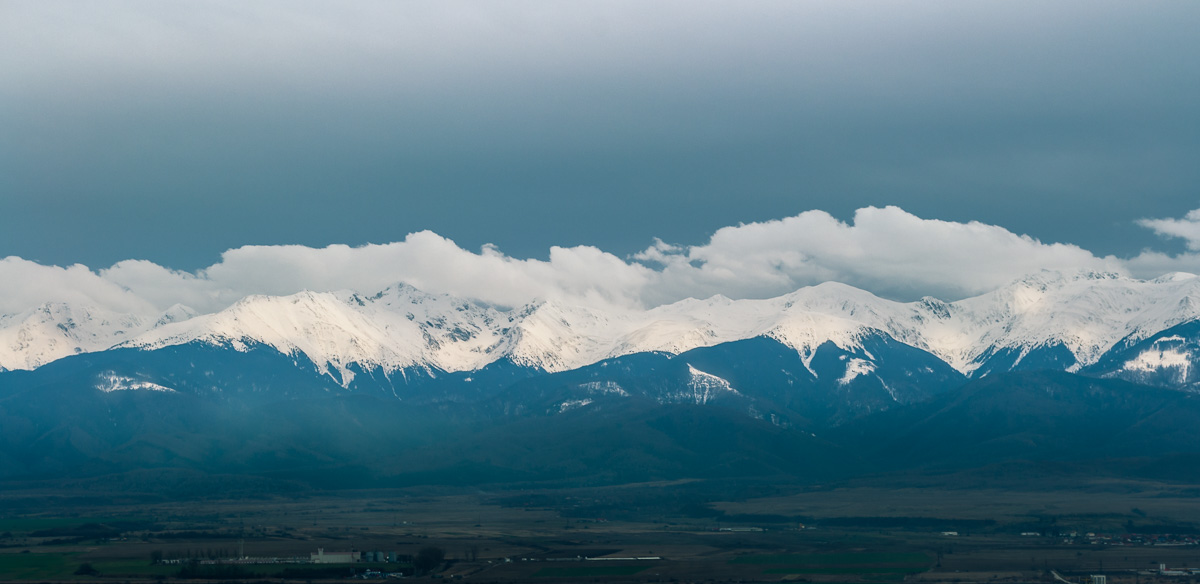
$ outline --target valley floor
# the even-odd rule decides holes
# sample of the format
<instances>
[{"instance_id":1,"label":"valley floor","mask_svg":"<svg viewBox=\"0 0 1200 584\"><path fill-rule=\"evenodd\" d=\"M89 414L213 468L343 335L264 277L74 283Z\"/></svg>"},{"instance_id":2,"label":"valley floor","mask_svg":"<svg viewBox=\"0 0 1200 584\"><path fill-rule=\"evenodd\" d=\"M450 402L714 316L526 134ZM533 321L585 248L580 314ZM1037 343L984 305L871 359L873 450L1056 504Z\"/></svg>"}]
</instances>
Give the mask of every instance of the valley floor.
<instances>
[{"instance_id":1,"label":"valley floor","mask_svg":"<svg viewBox=\"0 0 1200 584\"><path fill-rule=\"evenodd\" d=\"M929 486L893 479L892 486L863 481L832 486L724 483L711 481L681 481L586 488L419 488L372 491L310 492L237 499L140 502L152 494L87 492L65 488L9 489L0 493L0 582L98 581L109 582L176 580L189 563L197 576L223 580L343 580L366 571L404 573L412 580L448 579L469 582L1053 582L1052 570L1070 582L1085 583L1090 575L1105 574L1111 583L1194 582L1196 577L1158 575L1160 563L1171 569L1200 568L1200 493L1187 485L1122 481L1103 481L1019 486L1002 480L992 487L965 484ZM222 572L209 559L258 558L305 558L318 550L395 552L398 562L325 566L244 562L237 570ZM412 558L428 547L442 550L446 557L432 571L413 575Z\"/></svg>"}]
</instances>

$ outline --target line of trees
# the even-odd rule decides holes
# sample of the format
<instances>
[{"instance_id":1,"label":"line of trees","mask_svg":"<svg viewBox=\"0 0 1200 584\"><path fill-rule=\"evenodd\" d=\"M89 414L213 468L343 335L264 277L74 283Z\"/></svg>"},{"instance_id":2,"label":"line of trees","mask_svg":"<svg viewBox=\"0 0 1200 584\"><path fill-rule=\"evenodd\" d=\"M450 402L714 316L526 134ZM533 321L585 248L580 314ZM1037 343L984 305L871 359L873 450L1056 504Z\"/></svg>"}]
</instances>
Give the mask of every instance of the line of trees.
<instances>
[{"instance_id":1,"label":"line of trees","mask_svg":"<svg viewBox=\"0 0 1200 584\"><path fill-rule=\"evenodd\" d=\"M178 559L195 560L205 559L212 560L237 557L237 551L233 548L211 548L195 549L189 548L183 551L174 552L169 554L161 550L153 550L150 554L151 564L158 564L168 559Z\"/></svg>"},{"instance_id":2,"label":"line of trees","mask_svg":"<svg viewBox=\"0 0 1200 584\"><path fill-rule=\"evenodd\" d=\"M420 549L413 560L414 567L417 572L428 572L442 565L445 558L445 551L435 546L427 546Z\"/></svg>"}]
</instances>

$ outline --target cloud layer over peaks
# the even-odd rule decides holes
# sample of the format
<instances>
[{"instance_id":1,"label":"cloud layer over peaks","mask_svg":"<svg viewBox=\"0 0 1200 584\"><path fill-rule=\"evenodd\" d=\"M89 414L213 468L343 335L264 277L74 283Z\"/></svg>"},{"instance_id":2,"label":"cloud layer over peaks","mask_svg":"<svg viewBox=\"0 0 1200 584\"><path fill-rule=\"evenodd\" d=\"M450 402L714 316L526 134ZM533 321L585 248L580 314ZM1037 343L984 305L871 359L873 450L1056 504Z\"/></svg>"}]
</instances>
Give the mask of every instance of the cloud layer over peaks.
<instances>
[{"instance_id":1,"label":"cloud layer over peaks","mask_svg":"<svg viewBox=\"0 0 1200 584\"><path fill-rule=\"evenodd\" d=\"M664 266L659 276L661 301L682 296L721 294L734 297L774 296L805 286L831 280L853 285L887 297L912 298L924 295L957 298L986 292L1027 273L1043 270L1097 269L1122 271L1118 260L1098 257L1074 245L1042 243L999 227L976 222L960 223L919 218L896 207L858 209L851 223L842 223L824 211L810 211L786 219L718 229L708 244L681 248L660 243L636 256L640 260L656 262Z\"/></svg>"},{"instance_id":2,"label":"cloud layer over peaks","mask_svg":"<svg viewBox=\"0 0 1200 584\"><path fill-rule=\"evenodd\" d=\"M905 300L930 295L950 300L987 292L1024 275L1042 270L1106 270L1147 278L1171 271L1198 271L1200 257L1192 252L1173 256L1149 250L1134 258L1100 257L1075 245L1042 242L995 225L922 219L897 207L859 209L847 223L821 210L808 211L785 219L724 227L704 244L684 246L658 242L627 260L590 246L552 247L546 259L509 257L492 245L472 252L429 230L410 234L403 241L357 247L247 246L225 251L220 262L194 273L174 270L143 260L126 260L97 272L80 265L66 267L46 266L11 256L0 261L0 314L15 314L49 301L80 303L149 316L181 303L203 313L221 310L249 294L286 295L304 290L376 292L401 281L430 293L446 293L513 308L542 298L580 304L650 307L691 297L765 298L826 281L840 281L886 297ZM1189 237L1200 220L1200 211L1181 219L1142 220L1138 223L1163 234Z\"/></svg>"}]
</instances>

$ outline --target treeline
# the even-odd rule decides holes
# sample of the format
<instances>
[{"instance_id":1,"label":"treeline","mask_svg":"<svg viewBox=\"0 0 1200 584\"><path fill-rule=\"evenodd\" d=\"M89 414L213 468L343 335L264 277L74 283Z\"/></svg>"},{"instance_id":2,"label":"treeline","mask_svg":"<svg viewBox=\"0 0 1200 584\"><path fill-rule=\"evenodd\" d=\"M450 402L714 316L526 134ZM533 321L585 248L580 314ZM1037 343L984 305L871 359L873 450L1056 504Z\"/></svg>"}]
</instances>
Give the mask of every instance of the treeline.
<instances>
[{"instance_id":1,"label":"treeline","mask_svg":"<svg viewBox=\"0 0 1200 584\"><path fill-rule=\"evenodd\" d=\"M151 552L151 564L157 564L167 559L174 560L213 560L227 558L237 557L237 553L235 549L231 548L215 548L193 549L189 549L168 554L161 550L155 550Z\"/></svg>"},{"instance_id":2,"label":"treeline","mask_svg":"<svg viewBox=\"0 0 1200 584\"><path fill-rule=\"evenodd\" d=\"M41 538L56 537L78 539L104 539L120 537L123 531L109 525L95 523L88 523L80 525L67 527L60 527L33 531L29 537Z\"/></svg>"},{"instance_id":3,"label":"treeline","mask_svg":"<svg viewBox=\"0 0 1200 584\"><path fill-rule=\"evenodd\" d=\"M829 527L889 528L900 529L929 530L937 531L942 530L952 530L961 531L983 529L992 527L996 525L996 521L991 519L940 518L934 517L901 517L887 516L883 517L865 516L845 517L824 518L819 520L818 525Z\"/></svg>"},{"instance_id":4,"label":"treeline","mask_svg":"<svg viewBox=\"0 0 1200 584\"><path fill-rule=\"evenodd\" d=\"M352 577L359 571L355 568L344 566L309 566L287 567L276 573L270 575L256 572L244 566L232 564L205 564L191 563L183 567L175 576L180 579L197 580L234 580L263 579L267 577L298 580L341 579ZM403 573L406 577L413 575L413 568L409 566L398 566L390 571Z\"/></svg>"},{"instance_id":5,"label":"treeline","mask_svg":"<svg viewBox=\"0 0 1200 584\"><path fill-rule=\"evenodd\" d=\"M184 539L188 540L207 539L227 539L238 536L228 533L224 533L212 531L176 531L172 532L163 532L155 533L153 538L163 540L173 540Z\"/></svg>"}]
</instances>

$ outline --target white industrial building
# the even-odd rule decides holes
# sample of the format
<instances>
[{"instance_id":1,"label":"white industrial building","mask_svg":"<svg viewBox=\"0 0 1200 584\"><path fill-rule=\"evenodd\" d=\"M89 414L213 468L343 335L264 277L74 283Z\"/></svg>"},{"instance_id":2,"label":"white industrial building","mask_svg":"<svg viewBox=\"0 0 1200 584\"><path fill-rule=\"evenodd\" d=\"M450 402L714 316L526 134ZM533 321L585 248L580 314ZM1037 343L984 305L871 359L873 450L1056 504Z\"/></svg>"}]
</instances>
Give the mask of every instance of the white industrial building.
<instances>
[{"instance_id":1,"label":"white industrial building","mask_svg":"<svg viewBox=\"0 0 1200 584\"><path fill-rule=\"evenodd\" d=\"M318 548L317 552L310 554L311 562L321 564L329 564L352 563L358 562L360 558L360 552L353 551L339 552L327 552L322 548Z\"/></svg>"}]
</instances>

